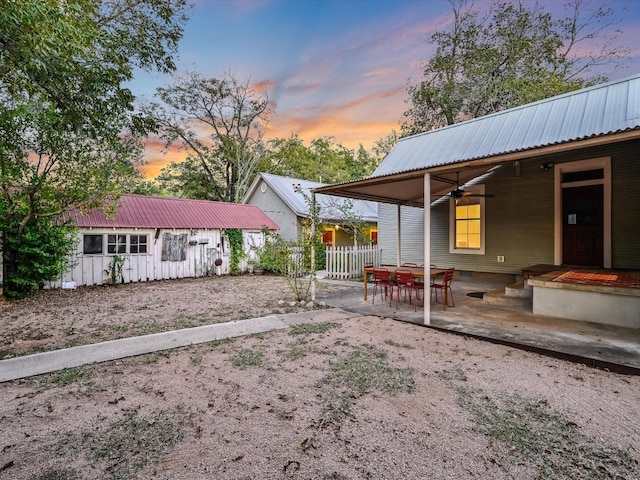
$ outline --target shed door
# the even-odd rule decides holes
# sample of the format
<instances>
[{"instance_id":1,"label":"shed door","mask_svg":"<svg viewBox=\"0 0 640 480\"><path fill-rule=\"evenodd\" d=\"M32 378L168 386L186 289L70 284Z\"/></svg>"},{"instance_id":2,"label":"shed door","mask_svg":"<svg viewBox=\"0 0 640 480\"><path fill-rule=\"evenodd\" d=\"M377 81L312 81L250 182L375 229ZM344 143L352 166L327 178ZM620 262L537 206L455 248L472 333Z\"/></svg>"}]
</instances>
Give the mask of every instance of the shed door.
<instances>
[{"instance_id":1,"label":"shed door","mask_svg":"<svg viewBox=\"0 0 640 480\"><path fill-rule=\"evenodd\" d=\"M563 188L562 193L562 210L563 214L562 237L562 264L601 267L603 263L604 223L604 204L603 185L594 185Z\"/></svg>"}]
</instances>

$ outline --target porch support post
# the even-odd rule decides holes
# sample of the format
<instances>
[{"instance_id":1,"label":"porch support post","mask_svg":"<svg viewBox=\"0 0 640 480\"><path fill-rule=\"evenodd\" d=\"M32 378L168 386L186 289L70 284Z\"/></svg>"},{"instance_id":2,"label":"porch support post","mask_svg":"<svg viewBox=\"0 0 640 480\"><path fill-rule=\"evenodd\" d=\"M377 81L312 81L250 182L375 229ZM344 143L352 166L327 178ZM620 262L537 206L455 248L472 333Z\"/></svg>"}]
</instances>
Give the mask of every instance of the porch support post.
<instances>
[{"instance_id":1,"label":"porch support post","mask_svg":"<svg viewBox=\"0 0 640 480\"><path fill-rule=\"evenodd\" d=\"M430 174L425 172L424 179L424 222L424 232L423 236L424 240L424 286L423 299L424 325L430 325L430 301L428 305L426 302L427 289L429 289L429 295L431 300L430 281L430 267L431 263L430 256L430 245L431 241L430 236L430 200L431 196L430 181Z\"/></svg>"},{"instance_id":2,"label":"porch support post","mask_svg":"<svg viewBox=\"0 0 640 480\"><path fill-rule=\"evenodd\" d=\"M396 266L401 266L401 205L397 203L397 255Z\"/></svg>"},{"instance_id":3,"label":"porch support post","mask_svg":"<svg viewBox=\"0 0 640 480\"><path fill-rule=\"evenodd\" d=\"M316 199L315 192L311 191L311 208L312 210L311 219L311 280L310 291L311 301L315 303L316 297L316 281L317 281L315 260L316 256L316 249L315 247L317 239L317 226L316 203Z\"/></svg>"}]
</instances>

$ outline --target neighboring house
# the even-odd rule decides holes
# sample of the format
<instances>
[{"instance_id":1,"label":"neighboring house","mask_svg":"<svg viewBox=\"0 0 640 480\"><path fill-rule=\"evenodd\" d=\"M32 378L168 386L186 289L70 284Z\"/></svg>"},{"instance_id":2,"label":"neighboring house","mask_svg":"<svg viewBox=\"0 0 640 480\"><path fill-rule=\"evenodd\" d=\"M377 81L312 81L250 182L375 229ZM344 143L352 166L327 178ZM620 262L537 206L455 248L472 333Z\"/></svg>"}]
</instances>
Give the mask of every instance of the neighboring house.
<instances>
[{"instance_id":1,"label":"neighboring house","mask_svg":"<svg viewBox=\"0 0 640 480\"><path fill-rule=\"evenodd\" d=\"M242 229L246 253L254 245L262 245L264 240L262 228L277 229L277 225L258 208L250 205L137 195L122 195L113 218L107 218L96 209L86 216L76 215L76 223L79 229L77 250L73 256L74 265L58 282L51 282L50 287L59 287L65 282L73 282L77 285L98 285L107 282L106 271L116 254L124 258L123 276L126 283L134 282L192 277L229 273L229 259L230 247L222 229L231 228ZM223 262L217 268L215 262L219 257ZM241 268L247 267L243 262Z\"/></svg>"},{"instance_id":2,"label":"neighboring house","mask_svg":"<svg viewBox=\"0 0 640 480\"><path fill-rule=\"evenodd\" d=\"M383 253L383 263L422 262L453 267L470 275L477 271L519 275L527 266L542 264L551 266L574 265L623 270L640 270L640 74L565 94L400 140L370 178L318 189L318 193L379 201L379 240ZM637 307L633 326L640 327ZM556 301L553 312L561 312L562 305ZM470 191L484 196L469 196ZM534 289L534 314L537 308ZM637 289L624 294L636 295ZM398 246L398 232L403 239Z\"/></svg>"},{"instance_id":3,"label":"neighboring house","mask_svg":"<svg viewBox=\"0 0 640 480\"><path fill-rule=\"evenodd\" d=\"M301 232L310 216L308 199L312 198L310 190L327 185L320 183L259 172L244 198L243 203L257 206L276 223L280 226L279 234L287 241L297 241ZM323 243L329 246L354 246L353 235L344 230L344 214L348 212L365 222L366 226L364 230L365 240L369 243L377 243L377 204L373 202L356 200L346 200L324 195L317 195L316 200L320 207L320 220L323 231Z\"/></svg>"}]
</instances>

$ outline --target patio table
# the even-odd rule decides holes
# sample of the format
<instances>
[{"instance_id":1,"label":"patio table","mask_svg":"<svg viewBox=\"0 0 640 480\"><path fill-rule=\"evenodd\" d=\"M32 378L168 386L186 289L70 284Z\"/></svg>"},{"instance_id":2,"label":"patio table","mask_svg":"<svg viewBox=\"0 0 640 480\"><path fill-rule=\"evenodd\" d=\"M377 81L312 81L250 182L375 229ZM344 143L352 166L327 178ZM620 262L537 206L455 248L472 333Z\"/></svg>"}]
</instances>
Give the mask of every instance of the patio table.
<instances>
[{"instance_id":1,"label":"patio table","mask_svg":"<svg viewBox=\"0 0 640 480\"><path fill-rule=\"evenodd\" d=\"M386 268L393 276L398 268L399 269L410 270L415 278L424 280L424 268L420 267L405 267L383 266L382 268ZM368 287L367 289L368 281L368 275L373 273L374 267L364 267L364 298L365 302L367 299ZM436 278L445 274L446 269L438 268L430 268L430 278Z\"/></svg>"}]
</instances>

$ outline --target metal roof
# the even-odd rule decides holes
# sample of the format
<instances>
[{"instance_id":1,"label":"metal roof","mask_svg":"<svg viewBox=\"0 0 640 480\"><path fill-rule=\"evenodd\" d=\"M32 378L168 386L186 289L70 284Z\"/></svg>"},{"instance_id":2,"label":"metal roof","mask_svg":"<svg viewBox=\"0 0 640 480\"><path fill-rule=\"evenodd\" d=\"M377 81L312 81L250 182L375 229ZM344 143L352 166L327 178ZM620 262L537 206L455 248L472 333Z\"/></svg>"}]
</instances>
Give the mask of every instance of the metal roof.
<instances>
[{"instance_id":1,"label":"metal roof","mask_svg":"<svg viewBox=\"0 0 640 480\"><path fill-rule=\"evenodd\" d=\"M433 200L424 198L424 173L430 173L430 189L434 198L444 195L456 187L482 175L504 163L556 153L640 138L640 74L576 91L402 139L386 157L370 178L318 188L316 192L337 196L420 207Z\"/></svg>"},{"instance_id":2,"label":"metal roof","mask_svg":"<svg viewBox=\"0 0 640 480\"><path fill-rule=\"evenodd\" d=\"M167 228L212 229L233 228L258 230L265 226L271 229L279 229L278 225L256 206L251 205L188 199L135 195L124 195L120 198L114 218L107 218L96 208L87 215L74 214L78 227L151 228Z\"/></svg>"},{"instance_id":3,"label":"metal roof","mask_svg":"<svg viewBox=\"0 0 640 480\"><path fill-rule=\"evenodd\" d=\"M309 207L302 193L295 190L298 186L304 192L310 195L311 190L328 185L323 183L265 173L259 173L246 195L245 200L249 198L258 187L262 179L298 216L309 217ZM318 194L316 200L320 207L320 217L324 220L340 220L344 215L337 206L344 204L347 200L339 200L332 196ZM371 201L353 200L353 213L368 222L377 222L377 204Z\"/></svg>"},{"instance_id":4,"label":"metal roof","mask_svg":"<svg viewBox=\"0 0 640 480\"><path fill-rule=\"evenodd\" d=\"M634 76L579 90L525 105L401 139L371 176L375 177L483 158L600 136L640 128L640 74Z\"/></svg>"}]
</instances>

